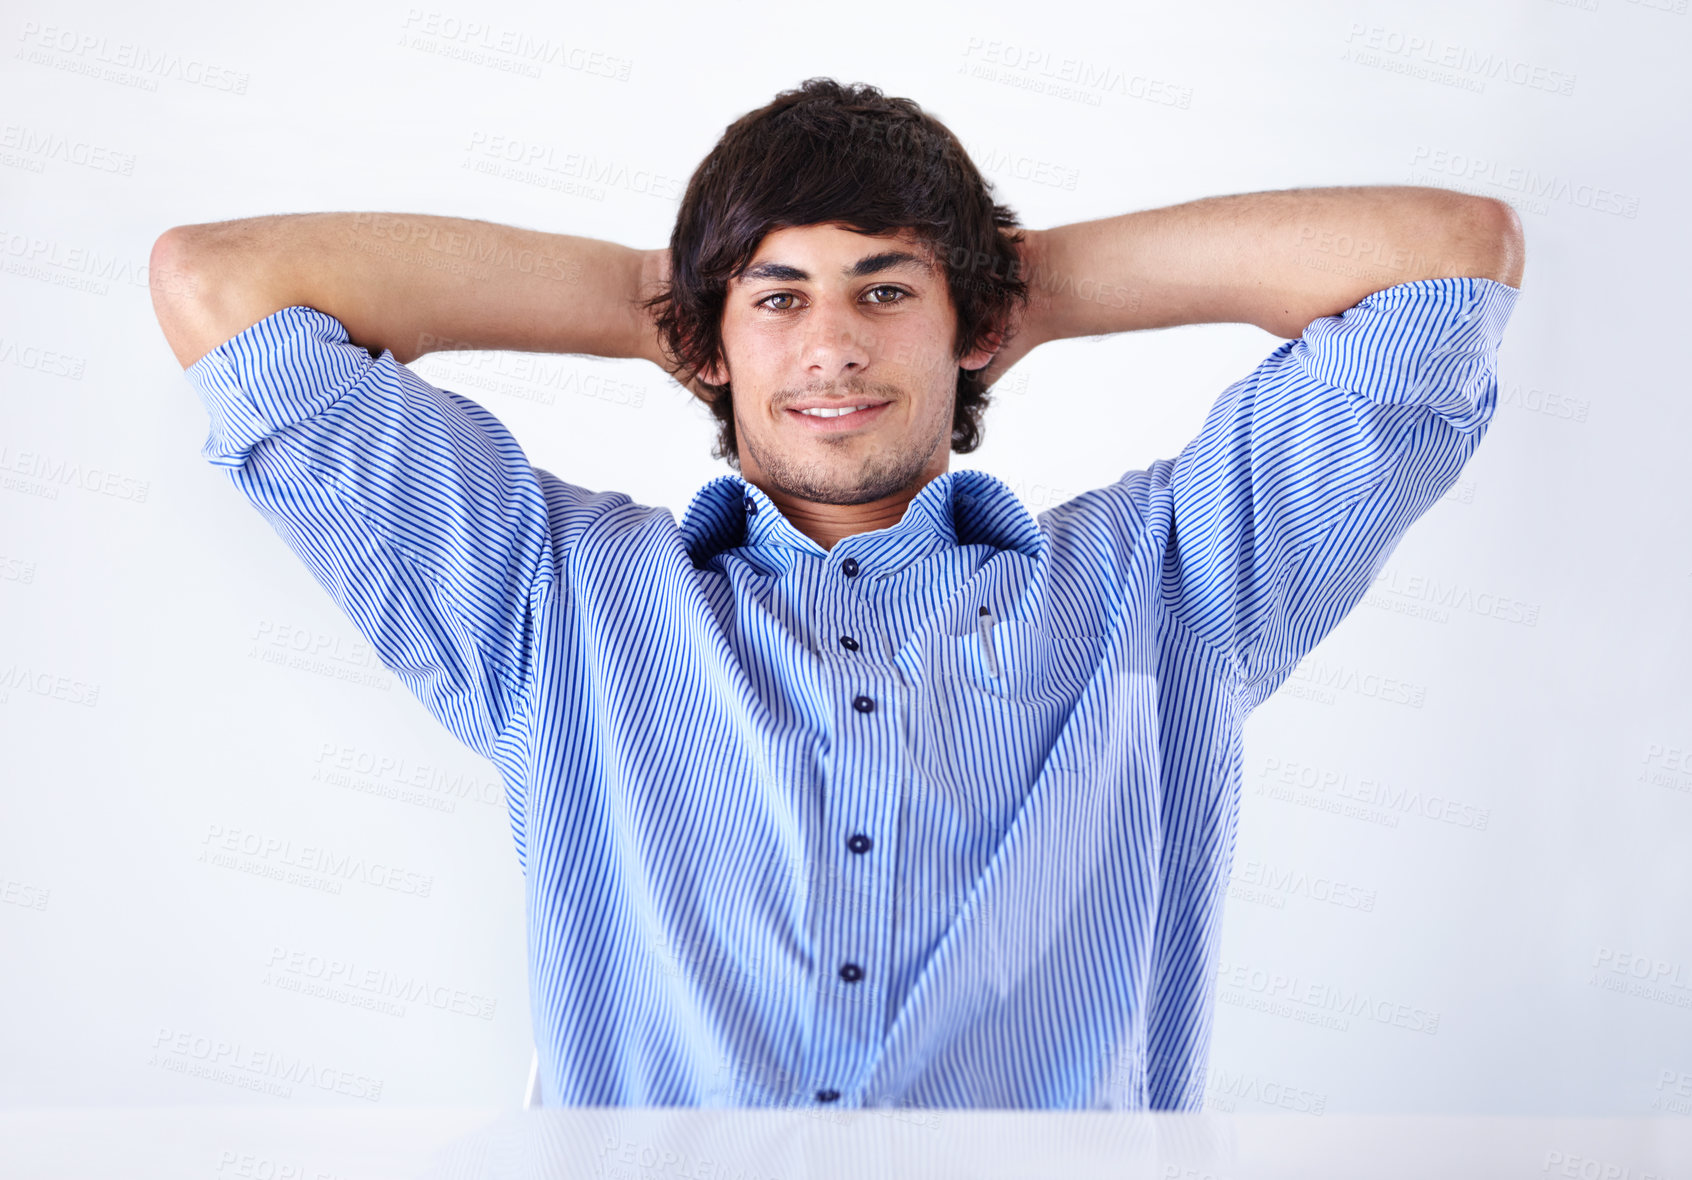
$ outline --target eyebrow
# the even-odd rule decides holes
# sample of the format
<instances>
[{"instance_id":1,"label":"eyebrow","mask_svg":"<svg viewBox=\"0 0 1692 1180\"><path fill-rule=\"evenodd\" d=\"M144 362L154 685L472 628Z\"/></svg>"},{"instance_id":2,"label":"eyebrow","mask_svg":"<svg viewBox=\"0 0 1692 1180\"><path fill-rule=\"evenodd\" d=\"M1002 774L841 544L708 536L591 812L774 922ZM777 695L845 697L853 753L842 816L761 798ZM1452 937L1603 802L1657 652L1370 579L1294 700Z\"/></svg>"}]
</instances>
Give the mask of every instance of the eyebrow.
<instances>
[{"instance_id":1,"label":"eyebrow","mask_svg":"<svg viewBox=\"0 0 1692 1180\"><path fill-rule=\"evenodd\" d=\"M841 277L848 280L894 269L915 269L926 275L932 275L932 268L928 261L913 253L895 250L865 256L852 265L842 268ZM750 268L734 281L743 284L766 280L794 282L809 282L812 276L804 269L777 262L764 262Z\"/></svg>"}]
</instances>

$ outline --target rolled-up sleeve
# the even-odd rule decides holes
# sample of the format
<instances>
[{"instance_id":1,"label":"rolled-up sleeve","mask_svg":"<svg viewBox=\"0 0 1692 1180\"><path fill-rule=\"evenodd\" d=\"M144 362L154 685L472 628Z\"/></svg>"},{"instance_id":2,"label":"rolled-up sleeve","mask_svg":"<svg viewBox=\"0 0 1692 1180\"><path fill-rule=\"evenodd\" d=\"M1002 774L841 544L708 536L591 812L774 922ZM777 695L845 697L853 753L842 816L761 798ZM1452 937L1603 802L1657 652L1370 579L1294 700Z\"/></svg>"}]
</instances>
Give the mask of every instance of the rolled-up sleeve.
<instances>
[{"instance_id":1,"label":"rolled-up sleeve","mask_svg":"<svg viewBox=\"0 0 1692 1180\"><path fill-rule=\"evenodd\" d=\"M1164 565L1163 593L1171 613L1202 639L1225 648L1237 662L1248 709L1265 700L1321 638L1359 601L1406 529L1452 487L1485 432L1495 407L1497 351L1519 291L1479 276L1411 281L1378 291L1339 315L1318 318L1218 398L1198 436L1173 460L1160 460L1147 471L1173 495L1172 523Z\"/></svg>"},{"instance_id":2,"label":"rolled-up sleeve","mask_svg":"<svg viewBox=\"0 0 1692 1180\"><path fill-rule=\"evenodd\" d=\"M378 357L352 342L339 320L307 306L279 310L206 354L185 372L211 417L202 456L223 469L348 615L383 662L454 736L492 760L535 674L535 613L557 573L557 556L540 477L504 425L475 402L429 384L385 351Z\"/></svg>"}]
</instances>

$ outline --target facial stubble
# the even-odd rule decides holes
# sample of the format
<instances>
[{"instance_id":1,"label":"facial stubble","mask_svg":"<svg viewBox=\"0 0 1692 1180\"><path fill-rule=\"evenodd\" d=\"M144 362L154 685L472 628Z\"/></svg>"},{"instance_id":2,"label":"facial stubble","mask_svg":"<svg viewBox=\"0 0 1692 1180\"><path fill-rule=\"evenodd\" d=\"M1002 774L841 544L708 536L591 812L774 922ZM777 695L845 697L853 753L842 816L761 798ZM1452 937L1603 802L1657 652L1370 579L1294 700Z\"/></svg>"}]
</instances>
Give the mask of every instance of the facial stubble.
<instances>
[{"instance_id":1,"label":"facial stubble","mask_svg":"<svg viewBox=\"0 0 1692 1180\"><path fill-rule=\"evenodd\" d=\"M951 439L953 400L935 399L933 410L918 431L871 447L861 458L850 458L852 451L866 446L862 435L813 435L810 443L826 452L821 459L800 455L791 450L774 450L746 429L737 402L735 408L739 441L772 488L793 498L819 504L856 505L877 501L905 492L921 481L938 448ZM872 396L898 401L898 389L872 392Z\"/></svg>"}]
</instances>

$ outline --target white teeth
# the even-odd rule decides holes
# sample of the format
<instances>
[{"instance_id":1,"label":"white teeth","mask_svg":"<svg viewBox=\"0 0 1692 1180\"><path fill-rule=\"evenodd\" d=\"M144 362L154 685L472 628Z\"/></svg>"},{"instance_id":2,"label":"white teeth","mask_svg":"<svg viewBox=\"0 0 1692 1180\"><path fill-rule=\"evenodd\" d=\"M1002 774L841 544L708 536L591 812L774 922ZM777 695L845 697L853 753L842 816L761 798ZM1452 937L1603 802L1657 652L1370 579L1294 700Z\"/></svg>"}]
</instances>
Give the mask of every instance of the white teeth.
<instances>
[{"instance_id":1,"label":"white teeth","mask_svg":"<svg viewBox=\"0 0 1692 1180\"><path fill-rule=\"evenodd\" d=\"M857 407L834 409L819 408L802 410L798 412L812 416L825 417L837 417L870 407L866 406L855 406Z\"/></svg>"}]
</instances>

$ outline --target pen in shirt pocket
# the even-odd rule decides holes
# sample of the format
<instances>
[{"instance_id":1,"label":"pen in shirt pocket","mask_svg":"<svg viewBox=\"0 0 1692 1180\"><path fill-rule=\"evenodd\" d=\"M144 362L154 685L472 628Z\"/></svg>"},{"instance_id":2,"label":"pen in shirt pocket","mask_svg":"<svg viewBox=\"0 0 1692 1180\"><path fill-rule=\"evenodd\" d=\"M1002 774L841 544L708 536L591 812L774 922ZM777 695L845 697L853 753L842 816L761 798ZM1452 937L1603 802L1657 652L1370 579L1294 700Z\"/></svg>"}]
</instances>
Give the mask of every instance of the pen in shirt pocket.
<instances>
[{"instance_id":1,"label":"pen in shirt pocket","mask_svg":"<svg viewBox=\"0 0 1692 1180\"><path fill-rule=\"evenodd\" d=\"M979 609L979 633L985 658L989 667L991 676L996 679L1000 676L995 650L991 637L991 629L995 621L994 617L987 606L983 605Z\"/></svg>"}]
</instances>

